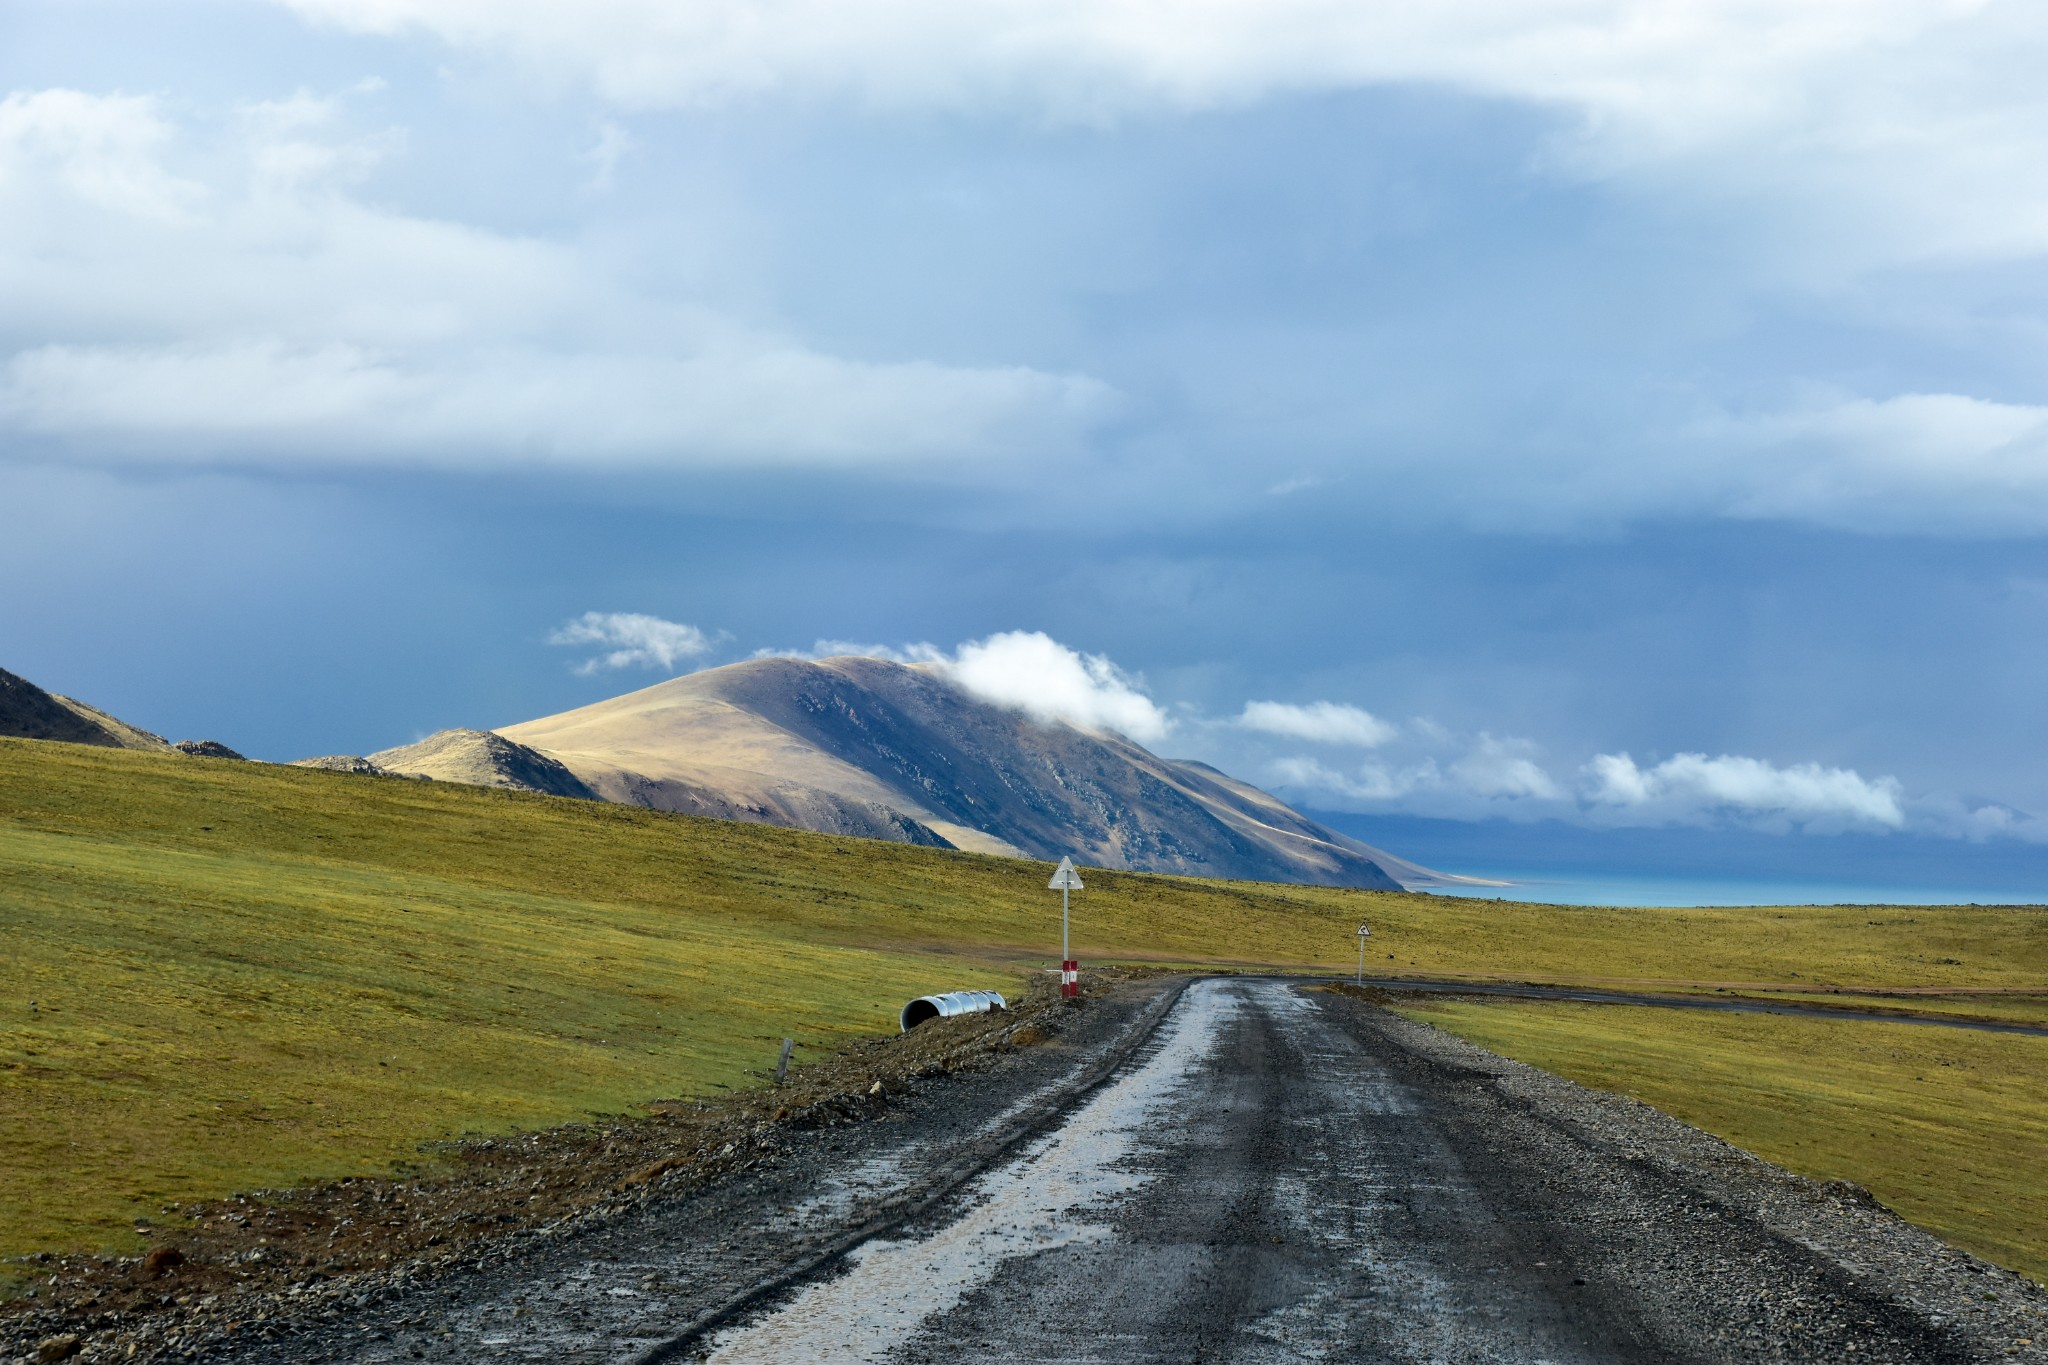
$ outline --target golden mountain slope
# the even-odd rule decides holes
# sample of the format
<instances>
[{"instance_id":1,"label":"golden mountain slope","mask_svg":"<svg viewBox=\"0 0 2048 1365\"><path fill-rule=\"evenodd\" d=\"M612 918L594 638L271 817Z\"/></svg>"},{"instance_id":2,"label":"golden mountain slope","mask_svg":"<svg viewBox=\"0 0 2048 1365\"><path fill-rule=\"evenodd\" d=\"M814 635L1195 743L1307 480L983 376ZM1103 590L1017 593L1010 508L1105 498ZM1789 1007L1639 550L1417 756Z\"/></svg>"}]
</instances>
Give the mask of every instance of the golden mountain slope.
<instances>
[{"instance_id":1,"label":"golden mountain slope","mask_svg":"<svg viewBox=\"0 0 2048 1365\"><path fill-rule=\"evenodd\" d=\"M506 727L499 734L552 756L605 798L660 808L1041 858L1070 854L1094 866L1206 876L1384 888L1448 879L1322 828L1269 795L1203 765L1165 760L1117 733L1046 722L973 698L931 669L860 657L757 660L694 674L559 715Z\"/></svg>"}]
</instances>

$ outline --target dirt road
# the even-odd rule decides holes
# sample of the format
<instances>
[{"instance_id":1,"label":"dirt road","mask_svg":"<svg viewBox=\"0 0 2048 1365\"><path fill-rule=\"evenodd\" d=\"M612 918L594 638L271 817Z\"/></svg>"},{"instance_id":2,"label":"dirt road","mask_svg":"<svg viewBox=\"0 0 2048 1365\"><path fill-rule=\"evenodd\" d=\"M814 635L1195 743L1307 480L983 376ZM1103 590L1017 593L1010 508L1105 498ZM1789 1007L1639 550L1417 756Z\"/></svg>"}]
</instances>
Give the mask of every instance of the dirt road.
<instances>
[{"instance_id":1,"label":"dirt road","mask_svg":"<svg viewBox=\"0 0 2048 1365\"><path fill-rule=\"evenodd\" d=\"M1031 1049L994 1075L936 1085L877 1122L805 1135L729 1185L526 1246L452 1277L337 1306L286 1340L213 1353L218 1359L341 1360L1090 1361L1687 1362L2048 1360L2048 1294L1937 1243L1849 1190L1800 1181L1629 1100L1587 1092L1337 993L1270 981L1205 980L1171 1001L1134 994L1086 1010L1056 1045Z\"/></svg>"}]
</instances>

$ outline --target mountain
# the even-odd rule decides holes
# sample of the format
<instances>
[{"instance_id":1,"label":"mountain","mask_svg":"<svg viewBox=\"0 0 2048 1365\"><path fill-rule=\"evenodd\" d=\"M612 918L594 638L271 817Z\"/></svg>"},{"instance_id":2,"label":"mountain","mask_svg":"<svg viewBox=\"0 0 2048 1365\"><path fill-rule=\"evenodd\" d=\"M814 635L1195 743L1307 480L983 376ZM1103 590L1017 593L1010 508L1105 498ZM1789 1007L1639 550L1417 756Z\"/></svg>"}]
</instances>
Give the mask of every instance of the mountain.
<instances>
[{"instance_id":1,"label":"mountain","mask_svg":"<svg viewBox=\"0 0 2048 1365\"><path fill-rule=\"evenodd\" d=\"M492 786L586 799L601 799L558 760L485 730L453 729L438 732L415 744L379 751L364 760L373 771L481 786ZM327 767L328 760L313 761Z\"/></svg>"},{"instance_id":2,"label":"mountain","mask_svg":"<svg viewBox=\"0 0 2048 1365\"><path fill-rule=\"evenodd\" d=\"M1040 720L973 697L930 668L861 657L820 660L765 659L708 670L567 713L501 728L498 736L555 761L601 798L663 809L1049 860L1070 853L1086 865L1202 876L1390 889L1465 881L1402 860L1308 820L1274 797L1203 764L1166 760L1115 732Z\"/></svg>"},{"instance_id":3,"label":"mountain","mask_svg":"<svg viewBox=\"0 0 2048 1365\"><path fill-rule=\"evenodd\" d=\"M0 735L127 749L168 752L174 747L161 736L142 730L75 699L51 693L18 676L0 668Z\"/></svg>"}]
</instances>

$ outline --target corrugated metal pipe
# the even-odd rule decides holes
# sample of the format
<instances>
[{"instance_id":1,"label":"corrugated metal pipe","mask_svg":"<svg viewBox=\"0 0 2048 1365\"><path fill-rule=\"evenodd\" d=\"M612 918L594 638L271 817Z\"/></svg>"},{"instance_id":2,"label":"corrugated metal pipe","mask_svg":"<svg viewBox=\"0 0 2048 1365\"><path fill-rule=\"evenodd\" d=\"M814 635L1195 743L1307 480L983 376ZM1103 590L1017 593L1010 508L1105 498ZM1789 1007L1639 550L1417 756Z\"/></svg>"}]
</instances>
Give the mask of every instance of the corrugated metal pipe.
<instances>
[{"instance_id":1,"label":"corrugated metal pipe","mask_svg":"<svg viewBox=\"0 0 2048 1365\"><path fill-rule=\"evenodd\" d=\"M926 995L910 1001L901 1011L901 1031L906 1032L918 1025L932 1019L965 1014L983 1013L1007 1008L1004 997L993 991L971 990Z\"/></svg>"}]
</instances>

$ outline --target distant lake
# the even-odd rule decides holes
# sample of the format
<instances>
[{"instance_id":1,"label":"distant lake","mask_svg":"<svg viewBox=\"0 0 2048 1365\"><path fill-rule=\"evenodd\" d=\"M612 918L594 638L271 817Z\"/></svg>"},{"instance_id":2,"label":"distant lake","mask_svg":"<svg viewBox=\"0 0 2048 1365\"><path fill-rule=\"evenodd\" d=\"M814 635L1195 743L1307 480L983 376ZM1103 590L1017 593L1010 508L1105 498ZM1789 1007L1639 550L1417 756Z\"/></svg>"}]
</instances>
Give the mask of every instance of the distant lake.
<instances>
[{"instance_id":1,"label":"distant lake","mask_svg":"<svg viewBox=\"0 0 2048 1365\"><path fill-rule=\"evenodd\" d=\"M1533 873L1460 866L1461 873L1517 883L1511 887L1432 888L1430 894L1568 905L1669 907L1688 906L1827 905L1939 905L2036 903L2012 892L1909 886L1773 880L1717 880L1686 877L1655 877L1636 874L1562 873L1554 869Z\"/></svg>"},{"instance_id":2,"label":"distant lake","mask_svg":"<svg viewBox=\"0 0 2048 1365\"><path fill-rule=\"evenodd\" d=\"M1327 826L1440 871L1515 882L1511 888L1473 888L1441 893L1562 904L1647 906L1805 904L2048 904L2048 846L2007 839L1980 843L1902 834L1783 834L1692 828L1593 829L1554 822L1456 821L1408 816L1315 810L1304 812Z\"/></svg>"}]
</instances>

